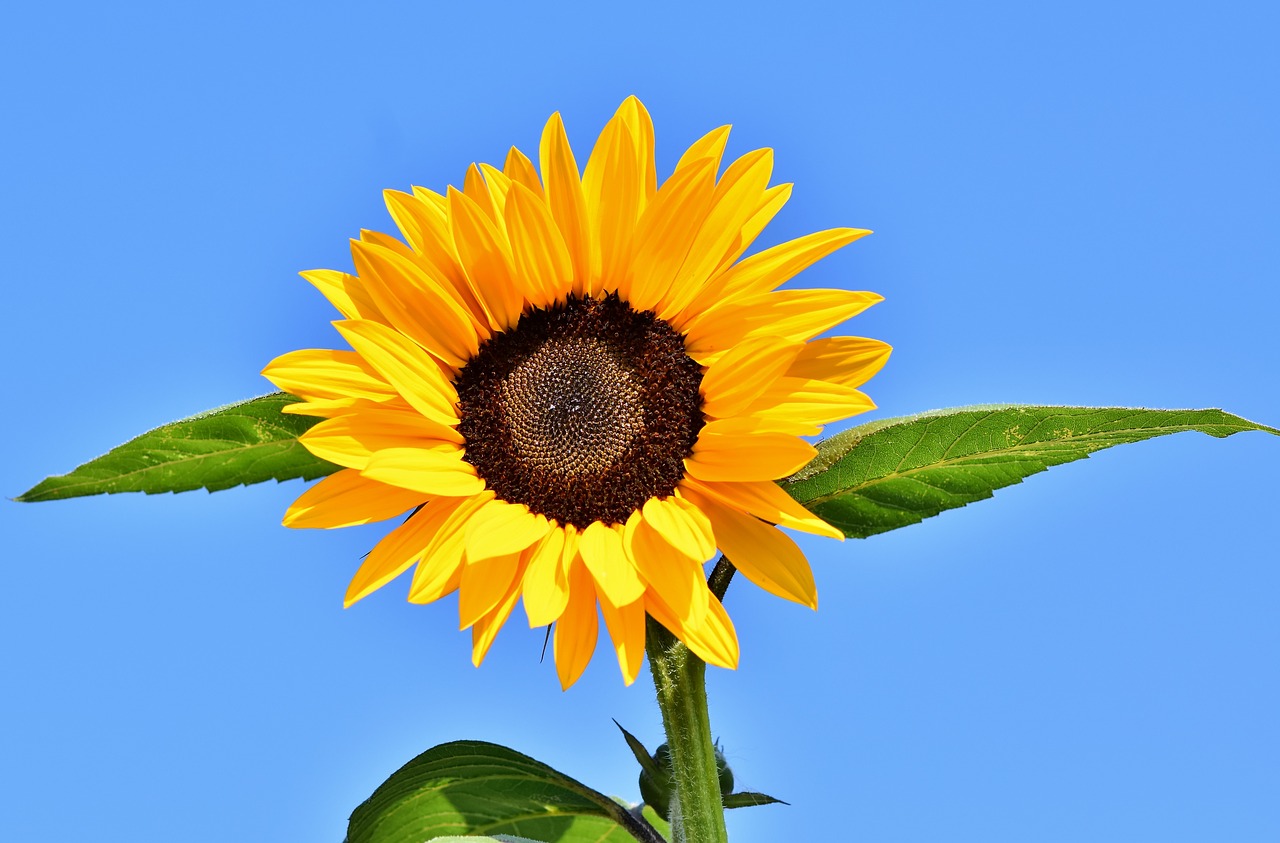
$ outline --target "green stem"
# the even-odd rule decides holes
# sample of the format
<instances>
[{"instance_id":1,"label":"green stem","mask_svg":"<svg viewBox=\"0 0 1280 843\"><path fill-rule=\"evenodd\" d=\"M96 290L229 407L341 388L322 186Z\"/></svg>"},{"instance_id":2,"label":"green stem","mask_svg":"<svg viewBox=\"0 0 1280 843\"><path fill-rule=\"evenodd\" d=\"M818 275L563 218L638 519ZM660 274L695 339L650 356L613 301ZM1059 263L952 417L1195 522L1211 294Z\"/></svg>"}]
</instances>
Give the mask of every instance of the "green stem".
<instances>
[{"instance_id":1,"label":"green stem","mask_svg":"<svg viewBox=\"0 0 1280 843\"><path fill-rule=\"evenodd\" d=\"M705 663L657 622L648 618L647 650L673 766L674 788L670 809L673 843L728 843L705 689Z\"/></svg>"}]
</instances>

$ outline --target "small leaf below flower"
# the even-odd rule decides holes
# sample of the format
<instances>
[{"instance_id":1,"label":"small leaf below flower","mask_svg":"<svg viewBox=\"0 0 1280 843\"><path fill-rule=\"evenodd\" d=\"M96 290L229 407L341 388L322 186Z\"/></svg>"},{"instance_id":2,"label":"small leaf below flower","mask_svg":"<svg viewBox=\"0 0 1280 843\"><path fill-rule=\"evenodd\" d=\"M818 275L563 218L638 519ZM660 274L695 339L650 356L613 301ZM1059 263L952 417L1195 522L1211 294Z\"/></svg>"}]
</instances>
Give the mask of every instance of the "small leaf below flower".
<instances>
[{"instance_id":1,"label":"small leaf below flower","mask_svg":"<svg viewBox=\"0 0 1280 843\"><path fill-rule=\"evenodd\" d=\"M652 775L659 775L663 771L660 771L651 755L641 742L618 723L615 718L614 723L622 733L629 748L642 769Z\"/></svg>"},{"instance_id":2,"label":"small leaf below flower","mask_svg":"<svg viewBox=\"0 0 1280 843\"><path fill-rule=\"evenodd\" d=\"M727 794L723 797L723 805L727 809L773 804L790 805L782 800L757 792L744 791Z\"/></svg>"}]
</instances>

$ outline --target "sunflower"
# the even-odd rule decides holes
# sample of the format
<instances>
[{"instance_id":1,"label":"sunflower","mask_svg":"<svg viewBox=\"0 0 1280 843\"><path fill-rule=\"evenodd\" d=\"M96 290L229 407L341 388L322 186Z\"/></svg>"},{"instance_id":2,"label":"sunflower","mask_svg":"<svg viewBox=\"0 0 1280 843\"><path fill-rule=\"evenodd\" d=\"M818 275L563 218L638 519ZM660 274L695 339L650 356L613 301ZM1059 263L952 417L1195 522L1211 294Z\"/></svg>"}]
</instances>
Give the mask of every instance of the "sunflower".
<instances>
[{"instance_id":1,"label":"sunflower","mask_svg":"<svg viewBox=\"0 0 1280 843\"><path fill-rule=\"evenodd\" d=\"M461 627L472 631L473 660L478 666L519 599L532 627L554 624L554 658L562 687L573 685L594 653L602 615L626 683L636 679L645 651L646 615L653 617L708 663L731 668L738 664L738 639L726 610L706 585L704 565L721 550L748 579L775 595L816 608L816 588L804 554L778 526L841 539L841 533L796 503L774 482L803 467L817 452L805 439L826 424L874 408L858 388L884 364L890 347L873 339L813 338L882 299L868 292L775 289L807 266L870 232L842 227L805 236L739 259L789 197L791 184L771 186L772 150L755 150L732 162L717 179L729 129L721 126L693 143L661 186L656 180L653 124L641 103L631 96L605 126L580 174L559 114L552 115L540 139L540 171L514 147L501 170L484 163L467 169L462 190L385 192L388 208L404 240L365 230L351 245L355 274L323 270L302 273L343 315L334 325L351 350L304 350L282 355L263 370L272 383L302 399L286 411L322 417L300 440L313 453L344 468L304 492L283 518L290 527L338 528L411 514L380 541L357 571L344 598L349 606L414 567L408 600L426 604L457 591Z\"/></svg>"}]
</instances>

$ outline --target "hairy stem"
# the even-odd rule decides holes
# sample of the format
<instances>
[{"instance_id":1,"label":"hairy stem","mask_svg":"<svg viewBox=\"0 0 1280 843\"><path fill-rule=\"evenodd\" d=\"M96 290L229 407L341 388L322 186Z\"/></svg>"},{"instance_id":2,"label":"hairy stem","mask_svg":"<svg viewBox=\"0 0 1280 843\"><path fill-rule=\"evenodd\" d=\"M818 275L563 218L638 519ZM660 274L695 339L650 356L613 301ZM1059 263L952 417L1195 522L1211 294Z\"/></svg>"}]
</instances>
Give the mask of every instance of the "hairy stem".
<instances>
[{"instance_id":1,"label":"hairy stem","mask_svg":"<svg viewBox=\"0 0 1280 843\"><path fill-rule=\"evenodd\" d=\"M674 776L674 791L670 808L673 843L728 843L705 689L705 663L657 622L649 618L647 633L647 650L672 761Z\"/></svg>"}]
</instances>

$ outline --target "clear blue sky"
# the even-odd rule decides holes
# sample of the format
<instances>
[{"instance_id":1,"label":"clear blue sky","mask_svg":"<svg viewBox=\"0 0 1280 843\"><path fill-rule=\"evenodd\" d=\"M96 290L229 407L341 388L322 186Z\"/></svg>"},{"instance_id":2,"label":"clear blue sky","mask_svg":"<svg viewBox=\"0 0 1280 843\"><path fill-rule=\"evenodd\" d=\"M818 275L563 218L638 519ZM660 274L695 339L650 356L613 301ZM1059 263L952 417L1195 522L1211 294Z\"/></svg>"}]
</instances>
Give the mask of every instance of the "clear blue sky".
<instances>
[{"instance_id":1,"label":"clear blue sky","mask_svg":"<svg viewBox=\"0 0 1280 843\"><path fill-rule=\"evenodd\" d=\"M581 156L624 96L639 94L656 120L660 169L706 129L733 122L730 152L773 146L777 179L797 186L764 243L843 224L877 232L806 273L803 284L877 290L887 298L851 328L895 345L894 359L868 388L885 416L982 401L1221 408L1280 424L1278 22L1274 4L830 4L653 4L549 10L528 4L309 4L18 4L0 32L0 228L7 242L0 492L9 497L154 425L271 389L256 373L279 352L334 344L330 309L296 272L348 265L347 240L361 228L390 229L380 190L457 183L472 160L500 162L510 143L532 152L546 116L560 109ZM816 614L735 582L727 600L743 641L741 669L711 674L712 720L740 782L793 803L731 814L734 843L825 837L873 841L1280 840L1280 560L1275 537L1280 440L1254 433L1223 441L1187 434L1097 455L916 527L856 543L807 542L821 592ZM645 680L625 689L605 652L568 694L538 659L543 634L510 624L479 671L451 604L410 607L400 583L343 612L345 583L380 531L290 532L278 520L301 482L222 492L1 506L0 801L6 839L209 843L341 840L349 811L395 768L426 747L463 736L506 743L608 792L636 798L633 764L610 718L656 745L659 715Z\"/></svg>"}]
</instances>

